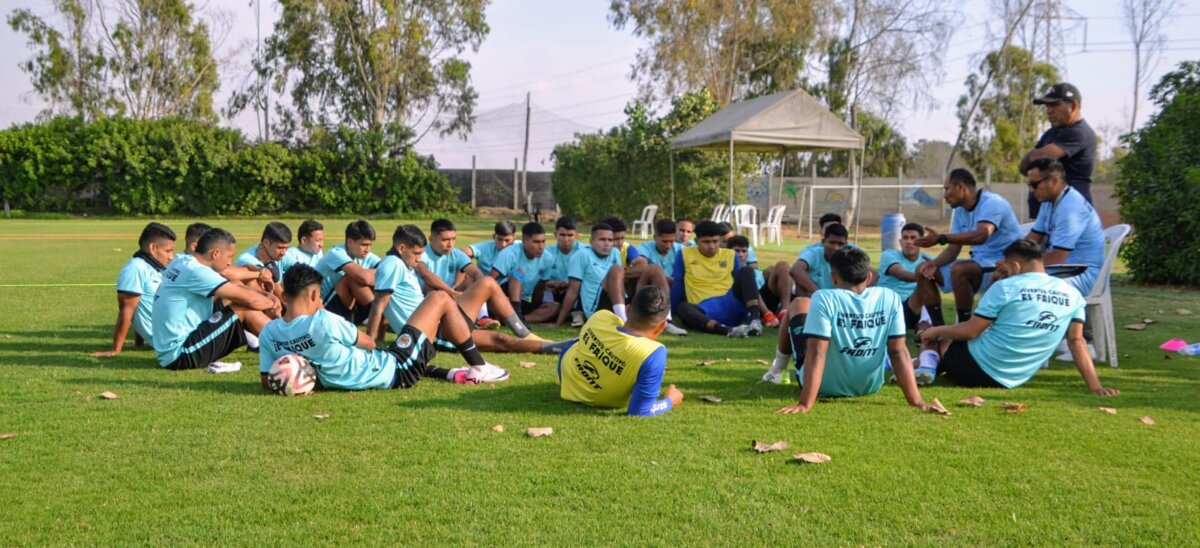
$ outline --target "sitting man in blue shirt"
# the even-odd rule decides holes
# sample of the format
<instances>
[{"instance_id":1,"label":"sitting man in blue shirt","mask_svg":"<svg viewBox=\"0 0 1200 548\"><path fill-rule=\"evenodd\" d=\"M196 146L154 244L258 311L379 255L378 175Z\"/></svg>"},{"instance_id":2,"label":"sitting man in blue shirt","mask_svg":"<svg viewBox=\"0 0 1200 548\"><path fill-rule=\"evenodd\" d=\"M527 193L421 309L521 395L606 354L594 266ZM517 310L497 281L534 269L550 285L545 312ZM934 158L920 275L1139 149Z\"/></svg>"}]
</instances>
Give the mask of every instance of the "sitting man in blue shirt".
<instances>
[{"instance_id":1,"label":"sitting man in blue shirt","mask_svg":"<svg viewBox=\"0 0 1200 548\"><path fill-rule=\"evenodd\" d=\"M934 260L928 255L921 252L918 242L924 235L924 227L916 223L908 223L901 228L900 249L887 249L883 251L880 262L880 275L878 286L890 289L896 292L904 304L904 317L906 328L919 331L933 324L922 303L927 300L916 294L919 277L917 270L921 264ZM931 283L927 287L934 290L932 294L927 296L928 300L941 299Z\"/></svg>"},{"instance_id":2,"label":"sitting man in blue shirt","mask_svg":"<svg viewBox=\"0 0 1200 548\"><path fill-rule=\"evenodd\" d=\"M273 280L277 282L282 279L282 274L286 255L289 251L292 238L292 232L286 224L279 222L270 222L265 227L259 242L245 250L233 263L237 266L253 269L265 269L270 271ZM276 284L274 293L279 297L282 293L282 288Z\"/></svg>"},{"instance_id":3,"label":"sitting man in blue shirt","mask_svg":"<svg viewBox=\"0 0 1200 548\"><path fill-rule=\"evenodd\" d=\"M322 286L322 295L327 309L357 325L365 323L374 296L375 269L381 258L370 250L376 236L375 229L365 220L360 219L349 223L346 228L344 244L333 247L315 267L325 277Z\"/></svg>"},{"instance_id":4,"label":"sitting man in blue shirt","mask_svg":"<svg viewBox=\"0 0 1200 548\"><path fill-rule=\"evenodd\" d=\"M457 229L453 222L447 219L436 219L431 223L429 244L417 267L417 272L420 277L421 284L425 291L442 290L455 297L459 296L468 287L484 275L475 266L465 252L455 247L457 236Z\"/></svg>"},{"instance_id":5,"label":"sitting man in blue shirt","mask_svg":"<svg viewBox=\"0 0 1200 548\"><path fill-rule=\"evenodd\" d=\"M543 298L546 280L553 265L545 255L546 241L546 232L539 222L529 222L522 226L522 236L520 244L507 247L497 255L489 275L498 282L519 317L528 323L541 323L551 321L556 318L560 305L552 299L547 302Z\"/></svg>"},{"instance_id":6,"label":"sitting man in blue shirt","mask_svg":"<svg viewBox=\"0 0 1200 548\"><path fill-rule=\"evenodd\" d=\"M135 334L135 346L140 347L147 342L152 343L152 311L155 294L162 280L162 272L174 257L176 233L162 223L150 222L143 230L138 241L139 249L119 272L116 285L118 313L114 329L111 349L93 353L92 357L109 357L119 354L123 349L126 338L132 326Z\"/></svg>"},{"instance_id":7,"label":"sitting man in blue shirt","mask_svg":"<svg viewBox=\"0 0 1200 548\"><path fill-rule=\"evenodd\" d=\"M984 296L970 319L952 326L937 326L923 331L919 370L937 371L958 385L968 387L1014 388L1027 382L1049 358L1065 332L1077 368L1090 391L1099 396L1115 396L1120 392L1101 385L1082 336L1086 305L1083 296L1068 283L1045 273L1042 247L1031 240L1019 239L1004 249L1003 270L1007 277L997 281Z\"/></svg>"}]
</instances>

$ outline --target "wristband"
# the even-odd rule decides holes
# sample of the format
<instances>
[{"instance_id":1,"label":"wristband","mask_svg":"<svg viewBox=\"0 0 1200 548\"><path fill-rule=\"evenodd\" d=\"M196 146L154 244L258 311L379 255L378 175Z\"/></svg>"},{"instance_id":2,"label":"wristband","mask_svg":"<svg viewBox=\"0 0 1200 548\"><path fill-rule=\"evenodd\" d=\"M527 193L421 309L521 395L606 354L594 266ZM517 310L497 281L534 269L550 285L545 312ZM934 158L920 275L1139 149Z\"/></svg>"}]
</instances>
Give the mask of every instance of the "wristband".
<instances>
[{"instance_id":1,"label":"wristband","mask_svg":"<svg viewBox=\"0 0 1200 548\"><path fill-rule=\"evenodd\" d=\"M947 245L948 243L948 238L946 234L939 234L937 241L938 245Z\"/></svg>"}]
</instances>

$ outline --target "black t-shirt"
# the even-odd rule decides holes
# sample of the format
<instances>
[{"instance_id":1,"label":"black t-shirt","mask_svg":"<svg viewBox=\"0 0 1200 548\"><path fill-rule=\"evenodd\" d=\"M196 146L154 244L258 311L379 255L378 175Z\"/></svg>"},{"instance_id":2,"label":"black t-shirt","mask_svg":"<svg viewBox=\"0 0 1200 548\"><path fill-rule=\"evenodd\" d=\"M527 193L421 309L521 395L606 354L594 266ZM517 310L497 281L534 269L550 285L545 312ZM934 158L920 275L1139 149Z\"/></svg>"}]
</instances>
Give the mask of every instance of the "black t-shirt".
<instances>
[{"instance_id":1,"label":"black t-shirt","mask_svg":"<svg viewBox=\"0 0 1200 548\"><path fill-rule=\"evenodd\" d=\"M1096 134L1084 119L1070 126L1062 128L1056 128L1052 127L1043 134L1037 143L1035 148L1040 148L1053 143L1063 150L1067 156L1059 160L1065 167L1067 184L1081 191L1090 200L1090 186L1096 161Z\"/></svg>"}]
</instances>

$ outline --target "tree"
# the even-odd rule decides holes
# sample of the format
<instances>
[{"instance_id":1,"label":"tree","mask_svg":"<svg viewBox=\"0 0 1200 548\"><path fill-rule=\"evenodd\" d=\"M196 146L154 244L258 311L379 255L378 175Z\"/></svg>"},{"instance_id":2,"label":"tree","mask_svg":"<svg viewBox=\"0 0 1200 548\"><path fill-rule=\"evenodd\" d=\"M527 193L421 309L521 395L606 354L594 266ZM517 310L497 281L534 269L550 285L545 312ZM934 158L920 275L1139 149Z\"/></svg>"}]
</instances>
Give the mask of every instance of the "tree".
<instances>
[{"instance_id":1,"label":"tree","mask_svg":"<svg viewBox=\"0 0 1200 548\"><path fill-rule=\"evenodd\" d=\"M649 39L649 45L638 52L633 69L644 102L707 89L719 106L745 98L794 88L800 80L806 52L810 49L816 27L815 0L698 0L687 2L668 0L611 0L609 21L620 30L632 24L634 36Z\"/></svg>"},{"instance_id":2,"label":"tree","mask_svg":"<svg viewBox=\"0 0 1200 548\"><path fill-rule=\"evenodd\" d=\"M983 171L990 167L998 181L1020 181L1018 167L1021 157L1036 144L1038 132L1045 122L1044 114L1040 109L1028 108L1033 97L1059 79L1058 70L1052 65L1035 61L1029 51L1012 45L1002 50L990 52L980 64L977 72L970 75L966 81L967 91L958 101L958 116L965 129L961 139L964 159L974 170ZM971 116L972 99L976 96L979 115ZM994 84L983 90L989 82Z\"/></svg>"},{"instance_id":3,"label":"tree","mask_svg":"<svg viewBox=\"0 0 1200 548\"><path fill-rule=\"evenodd\" d=\"M1133 46L1134 60L1133 96L1132 111L1129 128L1130 133L1136 130L1137 117L1140 100L1140 91L1159 61L1166 39L1162 26L1178 11L1178 3L1174 0L1122 0L1122 9L1125 25Z\"/></svg>"},{"instance_id":4,"label":"tree","mask_svg":"<svg viewBox=\"0 0 1200 548\"><path fill-rule=\"evenodd\" d=\"M276 101L281 130L294 135L298 129L345 124L358 129L386 134L392 138L396 147L405 146L432 130L444 135L470 131L477 94L470 82L470 64L460 56L468 49L476 51L489 30L483 13L488 0L281 0L282 14L255 65L261 77L257 83L233 95L229 112L236 113L266 93L290 94L291 106ZM414 135L413 128L423 128L422 133Z\"/></svg>"},{"instance_id":5,"label":"tree","mask_svg":"<svg viewBox=\"0 0 1200 548\"><path fill-rule=\"evenodd\" d=\"M122 115L137 119L146 119L175 116L211 121L216 119L211 97L218 87L217 65L212 53L209 24L197 18L191 5L183 0L54 0L54 9L66 22L66 30L59 30L29 10L16 10L9 15L8 22L13 29L28 35L30 45L38 51L34 58L20 65L32 78L34 89L50 103L49 113L65 113L90 119L107 115Z\"/></svg>"}]
</instances>

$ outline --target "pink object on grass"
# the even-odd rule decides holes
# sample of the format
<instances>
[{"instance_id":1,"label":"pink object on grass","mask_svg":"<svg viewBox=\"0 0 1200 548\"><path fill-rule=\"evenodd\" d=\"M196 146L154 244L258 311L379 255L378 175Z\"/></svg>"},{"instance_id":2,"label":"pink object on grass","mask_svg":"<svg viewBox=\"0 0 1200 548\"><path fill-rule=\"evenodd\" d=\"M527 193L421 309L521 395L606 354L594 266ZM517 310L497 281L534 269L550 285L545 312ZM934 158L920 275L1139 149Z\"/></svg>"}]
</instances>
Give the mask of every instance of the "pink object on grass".
<instances>
[{"instance_id":1,"label":"pink object on grass","mask_svg":"<svg viewBox=\"0 0 1200 548\"><path fill-rule=\"evenodd\" d=\"M1159 348L1162 350L1169 352L1176 352L1185 347L1189 345L1187 342L1181 339L1172 339L1162 344Z\"/></svg>"}]
</instances>

